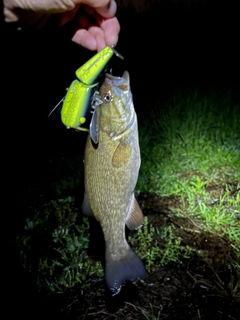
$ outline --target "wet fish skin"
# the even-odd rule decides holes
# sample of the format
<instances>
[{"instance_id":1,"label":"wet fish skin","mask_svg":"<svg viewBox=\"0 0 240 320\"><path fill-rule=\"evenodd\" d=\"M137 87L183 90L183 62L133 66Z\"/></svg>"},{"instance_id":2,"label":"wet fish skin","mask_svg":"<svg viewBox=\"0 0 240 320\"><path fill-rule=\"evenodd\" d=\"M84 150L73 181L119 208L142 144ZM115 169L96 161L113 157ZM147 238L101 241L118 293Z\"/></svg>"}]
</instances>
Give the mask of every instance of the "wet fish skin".
<instances>
[{"instance_id":1,"label":"wet fish skin","mask_svg":"<svg viewBox=\"0 0 240 320\"><path fill-rule=\"evenodd\" d=\"M93 215L99 221L104 234L106 248L105 259L105 274L106 282L112 294L115 295L120 291L126 280L133 280L146 277L146 272L142 262L130 247L126 240L125 233L125 224L130 229L136 229L143 224L143 217L142 212L134 196L134 189L137 181L140 164L140 152L139 147L137 117L134 108L130 86L129 74L125 71L122 77L114 77L106 73L106 78L99 91L103 104L96 107L95 114L94 129L96 133L98 143L94 144L89 133L86 144L85 155L85 197L83 205L83 213Z\"/></svg>"}]
</instances>

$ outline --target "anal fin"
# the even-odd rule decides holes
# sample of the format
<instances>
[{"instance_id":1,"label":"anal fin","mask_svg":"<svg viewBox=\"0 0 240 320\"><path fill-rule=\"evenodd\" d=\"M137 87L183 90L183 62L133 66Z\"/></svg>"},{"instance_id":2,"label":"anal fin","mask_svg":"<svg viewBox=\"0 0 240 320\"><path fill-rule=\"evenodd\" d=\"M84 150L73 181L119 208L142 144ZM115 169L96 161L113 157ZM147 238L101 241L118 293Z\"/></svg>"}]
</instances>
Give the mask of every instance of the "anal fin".
<instances>
[{"instance_id":1,"label":"anal fin","mask_svg":"<svg viewBox=\"0 0 240 320\"><path fill-rule=\"evenodd\" d=\"M133 194L132 203L130 209L127 215L126 222L128 229L133 230L140 228L143 224L144 220L142 211L137 201Z\"/></svg>"}]
</instances>

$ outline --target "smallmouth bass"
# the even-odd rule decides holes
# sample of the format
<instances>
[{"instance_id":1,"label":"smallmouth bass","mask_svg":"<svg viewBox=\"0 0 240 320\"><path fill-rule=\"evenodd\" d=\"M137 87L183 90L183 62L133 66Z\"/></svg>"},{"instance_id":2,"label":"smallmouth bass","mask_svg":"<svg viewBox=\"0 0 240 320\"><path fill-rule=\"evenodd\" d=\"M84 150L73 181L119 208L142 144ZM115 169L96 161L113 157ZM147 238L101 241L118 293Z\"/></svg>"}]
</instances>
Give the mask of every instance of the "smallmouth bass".
<instances>
[{"instance_id":1,"label":"smallmouth bass","mask_svg":"<svg viewBox=\"0 0 240 320\"><path fill-rule=\"evenodd\" d=\"M139 147L137 117L134 108L130 86L129 74L126 70L122 77L117 77L107 74L103 83L99 90L99 95L102 101L102 105L97 105L90 126L90 132L87 139L85 154L85 196L83 204L83 212L88 215L93 215L100 224L103 231L105 242L105 276L107 285L110 290L112 295L119 293L126 280L133 280L146 277L146 272L142 262L130 247L126 240L125 233L125 224L131 230L139 228L143 223L143 215L134 195L134 189L138 178L138 174L140 166L140 152Z\"/></svg>"}]
</instances>

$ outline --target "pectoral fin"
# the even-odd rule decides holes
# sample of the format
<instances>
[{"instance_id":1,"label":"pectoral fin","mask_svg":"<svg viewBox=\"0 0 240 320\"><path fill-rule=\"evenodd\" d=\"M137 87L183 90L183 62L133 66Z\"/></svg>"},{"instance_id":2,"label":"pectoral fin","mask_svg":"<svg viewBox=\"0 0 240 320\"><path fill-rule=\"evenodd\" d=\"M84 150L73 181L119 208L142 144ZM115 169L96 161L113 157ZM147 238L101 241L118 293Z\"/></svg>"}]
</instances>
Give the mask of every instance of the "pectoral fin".
<instances>
[{"instance_id":1,"label":"pectoral fin","mask_svg":"<svg viewBox=\"0 0 240 320\"><path fill-rule=\"evenodd\" d=\"M82 211L84 215L85 213L85 215L93 217L94 216L91 208L89 202L88 198L85 192L84 197L84 199L82 207Z\"/></svg>"},{"instance_id":2,"label":"pectoral fin","mask_svg":"<svg viewBox=\"0 0 240 320\"><path fill-rule=\"evenodd\" d=\"M143 214L141 209L137 201L133 195L132 204L129 211L129 212L127 216L126 223L127 227L131 230L137 229L143 225Z\"/></svg>"},{"instance_id":3,"label":"pectoral fin","mask_svg":"<svg viewBox=\"0 0 240 320\"><path fill-rule=\"evenodd\" d=\"M119 168L123 166L128 162L131 155L132 149L130 146L126 145L122 142L120 142L113 155L112 160L112 166L115 167Z\"/></svg>"}]
</instances>

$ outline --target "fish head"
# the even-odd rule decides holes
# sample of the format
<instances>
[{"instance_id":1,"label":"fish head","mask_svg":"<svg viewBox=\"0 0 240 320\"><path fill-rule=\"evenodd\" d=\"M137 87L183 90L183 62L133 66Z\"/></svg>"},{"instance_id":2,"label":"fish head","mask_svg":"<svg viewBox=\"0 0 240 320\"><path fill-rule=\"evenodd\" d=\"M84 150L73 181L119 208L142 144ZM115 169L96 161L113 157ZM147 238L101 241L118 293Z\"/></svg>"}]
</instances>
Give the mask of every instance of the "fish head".
<instances>
[{"instance_id":1,"label":"fish head","mask_svg":"<svg viewBox=\"0 0 240 320\"><path fill-rule=\"evenodd\" d=\"M110 74L106 74L105 79L102 85L99 90L99 93L103 102L99 108L100 112L99 124L102 130L112 135L118 136L121 132L125 132L129 126L135 114L130 86L130 79L129 74L126 70L121 77L116 77Z\"/></svg>"}]
</instances>

